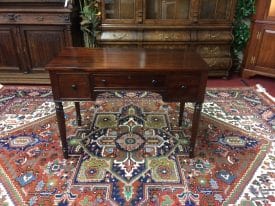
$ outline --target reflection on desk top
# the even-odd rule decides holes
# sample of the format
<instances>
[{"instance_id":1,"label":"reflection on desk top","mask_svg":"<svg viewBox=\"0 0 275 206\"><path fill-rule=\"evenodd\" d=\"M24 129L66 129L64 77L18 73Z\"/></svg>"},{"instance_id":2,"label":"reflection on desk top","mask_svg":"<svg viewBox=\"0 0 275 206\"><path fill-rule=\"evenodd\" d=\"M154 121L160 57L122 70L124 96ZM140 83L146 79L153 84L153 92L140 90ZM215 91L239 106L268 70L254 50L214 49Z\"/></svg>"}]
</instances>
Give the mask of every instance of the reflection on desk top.
<instances>
[{"instance_id":1,"label":"reflection on desk top","mask_svg":"<svg viewBox=\"0 0 275 206\"><path fill-rule=\"evenodd\" d=\"M169 70L178 71L184 70L185 71L203 71L207 72L209 68L205 62L196 52L183 50L148 49L130 48L94 48L72 47L68 47L61 51L57 57L56 57L46 66L46 70L52 71L53 70L61 70L68 71L72 70L89 71L143 71L165 71Z\"/></svg>"}]
</instances>

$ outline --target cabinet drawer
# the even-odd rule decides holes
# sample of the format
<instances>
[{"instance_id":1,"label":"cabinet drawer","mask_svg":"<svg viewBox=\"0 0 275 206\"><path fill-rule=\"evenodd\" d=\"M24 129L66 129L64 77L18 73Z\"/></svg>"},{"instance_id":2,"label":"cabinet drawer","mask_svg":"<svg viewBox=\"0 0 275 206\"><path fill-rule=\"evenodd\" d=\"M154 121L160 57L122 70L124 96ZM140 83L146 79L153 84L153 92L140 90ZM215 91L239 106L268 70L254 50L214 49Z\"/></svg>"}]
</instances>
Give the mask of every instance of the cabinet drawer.
<instances>
[{"instance_id":1,"label":"cabinet drawer","mask_svg":"<svg viewBox=\"0 0 275 206\"><path fill-rule=\"evenodd\" d=\"M68 98L72 99L79 98L90 98L91 96L91 89L89 81L89 76L86 74L68 74L61 73L57 74L57 82L58 84L57 91L59 98Z\"/></svg>"},{"instance_id":2,"label":"cabinet drawer","mask_svg":"<svg viewBox=\"0 0 275 206\"><path fill-rule=\"evenodd\" d=\"M230 49L231 45L230 44L226 45L206 45L200 44L202 45L198 45L196 48L197 53L201 55L200 56L204 57L208 57L212 58L217 57L230 57L231 53L230 54Z\"/></svg>"},{"instance_id":3,"label":"cabinet drawer","mask_svg":"<svg viewBox=\"0 0 275 206\"><path fill-rule=\"evenodd\" d=\"M0 14L0 24L40 24L38 25L45 24L70 24L70 15L67 13L41 13L30 13L11 12L7 13L4 13Z\"/></svg>"},{"instance_id":4,"label":"cabinet drawer","mask_svg":"<svg viewBox=\"0 0 275 206\"><path fill-rule=\"evenodd\" d=\"M135 32L129 31L121 30L118 30L114 31L102 31L102 33L96 38L100 41L136 41L138 40L138 36L140 36L138 31L133 31ZM141 40L140 38L139 40Z\"/></svg>"},{"instance_id":5,"label":"cabinet drawer","mask_svg":"<svg viewBox=\"0 0 275 206\"><path fill-rule=\"evenodd\" d=\"M191 40L191 36L190 32L186 31L144 31L143 38L144 41L189 41Z\"/></svg>"},{"instance_id":6,"label":"cabinet drawer","mask_svg":"<svg viewBox=\"0 0 275 206\"><path fill-rule=\"evenodd\" d=\"M232 31L199 31L198 34L198 41L222 41L231 42L233 40L233 36L231 32Z\"/></svg>"},{"instance_id":7,"label":"cabinet drawer","mask_svg":"<svg viewBox=\"0 0 275 206\"><path fill-rule=\"evenodd\" d=\"M116 89L120 88L121 89L125 88L129 89L134 88L132 89L138 88L142 88L146 89L146 88L150 89L157 88L161 88L165 86L165 75L154 75L134 74L107 74L105 75L94 75L91 77L93 86L95 89L106 88L112 88Z\"/></svg>"}]
</instances>

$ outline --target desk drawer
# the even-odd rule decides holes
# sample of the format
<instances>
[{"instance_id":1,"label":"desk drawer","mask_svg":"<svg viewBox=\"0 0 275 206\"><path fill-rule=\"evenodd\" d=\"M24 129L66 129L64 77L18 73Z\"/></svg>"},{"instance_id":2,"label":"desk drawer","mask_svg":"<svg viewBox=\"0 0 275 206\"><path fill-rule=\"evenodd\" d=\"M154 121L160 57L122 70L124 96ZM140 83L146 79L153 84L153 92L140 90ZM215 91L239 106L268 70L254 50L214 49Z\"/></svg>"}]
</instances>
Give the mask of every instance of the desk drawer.
<instances>
[{"instance_id":1,"label":"desk drawer","mask_svg":"<svg viewBox=\"0 0 275 206\"><path fill-rule=\"evenodd\" d=\"M167 79L166 85L167 83L168 88L180 89L181 88L187 88L191 86L198 85L199 85L200 81L200 76L199 74L197 75L192 74L188 75L176 74L172 74L174 75L168 75L166 81Z\"/></svg>"},{"instance_id":2,"label":"desk drawer","mask_svg":"<svg viewBox=\"0 0 275 206\"><path fill-rule=\"evenodd\" d=\"M91 96L91 89L89 81L89 75L85 74L73 74L59 73L61 74L57 74L58 90L58 96L61 98L68 98L72 99L83 98L90 98Z\"/></svg>"},{"instance_id":3,"label":"desk drawer","mask_svg":"<svg viewBox=\"0 0 275 206\"><path fill-rule=\"evenodd\" d=\"M133 88L133 89L137 88L144 89L149 88L147 89L161 88L165 87L165 75L148 75L140 73L138 74L127 74L123 73L125 74L112 74L96 75L92 75L92 79L93 87L96 89L105 88L110 89L112 88L117 89L122 88L129 89Z\"/></svg>"},{"instance_id":4,"label":"desk drawer","mask_svg":"<svg viewBox=\"0 0 275 206\"><path fill-rule=\"evenodd\" d=\"M196 100L199 94L200 84L200 77L199 73L198 75L191 74L193 75L183 75L180 74L176 75L168 75L167 78L167 82L166 82L168 90L168 96L173 99L177 99L180 97L184 99L186 101L192 101Z\"/></svg>"}]
</instances>

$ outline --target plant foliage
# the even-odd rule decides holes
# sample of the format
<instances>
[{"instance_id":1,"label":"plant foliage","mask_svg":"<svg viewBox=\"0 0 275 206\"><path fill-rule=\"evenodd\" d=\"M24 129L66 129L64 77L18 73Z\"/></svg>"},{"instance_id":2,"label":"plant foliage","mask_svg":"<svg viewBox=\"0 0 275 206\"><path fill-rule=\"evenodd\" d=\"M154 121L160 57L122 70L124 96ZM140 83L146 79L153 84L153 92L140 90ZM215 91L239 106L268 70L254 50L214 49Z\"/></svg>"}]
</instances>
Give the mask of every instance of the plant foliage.
<instances>
[{"instance_id":1,"label":"plant foliage","mask_svg":"<svg viewBox=\"0 0 275 206\"><path fill-rule=\"evenodd\" d=\"M239 53L243 51L250 36L250 18L255 12L255 0L238 0L237 3L236 11L235 16L233 27L233 33L234 37L233 46L233 54L237 57Z\"/></svg>"},{"instance_id":2,"label":"plant foliage","mask_svg":"<svg viewBox=\"0 0 275 206\"><path fill-rule=\"evenodd\" d=\"M81 19L80 26L81 30L83 33L85 47L96 47L96 37L99 31L99 27L101 20L101 13L99 7L100 0L79 0L80 8L80 15Z\"/></svg>"}]
</instances>

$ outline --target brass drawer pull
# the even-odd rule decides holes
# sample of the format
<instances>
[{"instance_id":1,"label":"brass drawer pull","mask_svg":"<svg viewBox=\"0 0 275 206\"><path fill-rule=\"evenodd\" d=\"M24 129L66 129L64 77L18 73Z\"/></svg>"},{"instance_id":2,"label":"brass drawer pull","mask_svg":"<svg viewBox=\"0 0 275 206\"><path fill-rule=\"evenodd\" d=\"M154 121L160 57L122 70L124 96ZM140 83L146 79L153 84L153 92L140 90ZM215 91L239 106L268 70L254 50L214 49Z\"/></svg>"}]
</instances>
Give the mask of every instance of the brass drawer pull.
<instances>
[{"instance_id":1,"label":"brass drawer pull","mask_svg":"<svg viewBox=\"0 0 275 206\"><path fill-rule=\"evenodd\" d=\"M153 85L156 86L158 82L157 80L153 79L152 82Z\"/></svg>"},{"instance_id":2,"label":"brass drawer pull","mask_svg":"<svg viewBox=\"0 0 275 206\"><path fill-rule=\"evenodd\" d=\"M43 16L39 16L35 18L37 19L35 20L40 21L44 21L44 17Z\"/></svg>"},{"instance_id":3,"label":"brass drawer pull","mask_svg":"<svg viewBox=\"0 0 275 206\"><path fill-rule=\"evenodd\" d=\"M181 85L181 89L184 89L182 90L187 89L187 86L185 85Z\"/></svg>"},{"instance_id":4,"label":"brass drawer pull","mask_svg":"<svg viewBox=\"0 0 275 206\"><path fill-rule=\"evenodd\" d=\"M7 14L8 19L11 21L17 21L20 17L20 15L16 14Z\"/></svg>"},{"instance_id":5,"label":"brass drawer pull","mask_svg":"<svg viewBox=\"0 0 275 206\"><path fill-rule=\"evenodd\" d=\"M73 90L77 90L77 85L73 84L72 83L71 87Z\"/></svg>"}]
</instances>

